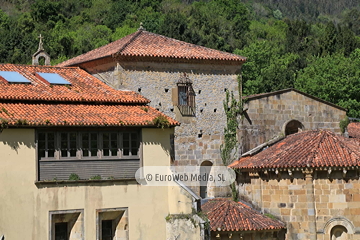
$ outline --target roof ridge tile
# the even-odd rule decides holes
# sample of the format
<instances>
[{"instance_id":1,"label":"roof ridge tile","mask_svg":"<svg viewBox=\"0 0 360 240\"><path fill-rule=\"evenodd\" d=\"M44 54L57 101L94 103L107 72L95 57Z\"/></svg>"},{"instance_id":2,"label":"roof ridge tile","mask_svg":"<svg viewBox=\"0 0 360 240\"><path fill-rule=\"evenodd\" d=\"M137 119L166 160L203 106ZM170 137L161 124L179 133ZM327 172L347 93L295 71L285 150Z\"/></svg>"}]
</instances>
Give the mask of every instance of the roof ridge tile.
<instances>
[{"instance_id":1,"label":"roof ridge tile","mask_svg":"<svg viewBox=\"0 0 360 240\"><path fill-rule=\"evenodd\" d=\"M197 59L234 62L240 65L247 60L246 58L233 53L225 52L186 42L154 33L142 30L139 30L133 33L115 41L63 62L56 66L68 66L79 65L83 63L109 57L121 56L138 57L152 57L161 58L184 59L188 60Z\"/></svg>"}]
</instances>

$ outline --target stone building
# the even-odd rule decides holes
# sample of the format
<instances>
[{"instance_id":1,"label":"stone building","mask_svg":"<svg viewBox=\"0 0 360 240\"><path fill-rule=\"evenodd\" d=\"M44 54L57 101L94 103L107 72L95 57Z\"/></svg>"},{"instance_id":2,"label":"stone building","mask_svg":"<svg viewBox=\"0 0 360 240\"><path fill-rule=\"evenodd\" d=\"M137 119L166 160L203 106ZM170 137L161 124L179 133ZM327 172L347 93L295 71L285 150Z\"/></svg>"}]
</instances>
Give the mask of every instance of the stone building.
<instances>
[{"instance_id":1,"label":"stone building","mask_svg":"<svg viewBox=\"0 0 360 240\"><path fill-rule=\"evenodd\" d=\"M0 239L62 240L129 239L173 239L180 236L180 239L204 239L202 220L191 213L199 198L185 187L179 185L168 187L151 187L140 185L135 179L135 172L142 166L170 166L170 145L169 138L178 122L165 115L148 105L149 101L136 92L115 90L79 68L62 68L58 67L0 64L0 231ZM178 219L175 225L166 221L166 216L187 214L188 218ZM156 119L163 119L169 127L162 129L155 126Z\"/></svg>"},{"instance_id":2,"label":"stone building","mask_svg":"<svg viewBox=\"0 0 360 240\"><path fill-rule=\"evenodd\" d=\"M280 240L284 239L285 233L285 224L278 220L266 216L255 210L250 206L242 202L235 202L231 200L222 198L209 199L211 200L202 205L202 210L206 213L210 223L211 240L228 240L232 239L249 240Z\"/></svg>"},{"instance_id":3,"label":"stone building","mask_svg":"<svg viewBox=\"0 0 360 240\"><path fill-rule=\"evenodd\" d=\"M91 51L59 64L58 66L78 66L109 85L116 89L136 91L151 100L150 106L155 108L180 122L180 126L176 128L173 138L174 151L172 164L186 166L209 166L222 164L220 156L220 147L223 137L223 132L226 122L223 104L227 90L232 91L238 98L238 78L242 65L245 61L244 57L199 46L152 33L140 28L137 32L104 46ZM202 197L213 196L213 192L207 193L206 187L197 190ZM227 194L219 189L215 189L219 195Z\"/></svg>"},{"instance_id":4,"label":"stone building","mask_svg":"<svg viewBox=\"0 0 360 240\"><path fill-rule=\"evenodd\" d=\"M172 139L174 148L173 155L173 165L189 166L209 166L222 164L220 153L220 146L223 141L223 132L226 122L226 117L223 106L226 90L232 91L238 99L239 89L238 79L241 72L241 66L246 59L240 56L211 49L187 43L149 32L141 28L137 32L111 43L61 63L57 66L77 66L85 70L102 81L116 89L136 91L152 101L150 105L180 122L181 126L176 128ZM319 129L325 129L340 133L339 123L346 115L346 109L294 89L287 89L279 91L243 97L244 101L245 116L240 126L239 137L240 147L237 154L242 154L257 146L282 136L302 130ZM208 188L204 187L195 189L202 197L215 196L228 196L228 190L224 188Z\"/></svg>"},{"instance_id":5,"label":"stone building","mask_svg":"<svg viewBox=\"0 0 360 240\"><path fill-rule=\"evenodd\" d=\"M271 214L287 223L286 239L292 240L313 239L324 240L360 239L360 179L359 175L360 157L360 143L358 139L349 139L325 130L318 130L314 131L306 131L290 135L272 146L254 155L250 155L232 163L231 167L239 170L238 181L239 196L263 212Z\"/></svg>"},{"instance_id":6,"label":"stone building","mask_svg":"<svg viewBox=\"0 0 360 240\"><path fill-rule=\"evenodd\" d=\"M254 95L243 97L245 113L241 126L240 143L241 141L242 154L260 145L272 140L300 131L318 129L324 129L329 130L335 133L341 133L339 122L346 117L346 109L295 89L286 89L278 91Z\"/></svg>"}]
</instances>

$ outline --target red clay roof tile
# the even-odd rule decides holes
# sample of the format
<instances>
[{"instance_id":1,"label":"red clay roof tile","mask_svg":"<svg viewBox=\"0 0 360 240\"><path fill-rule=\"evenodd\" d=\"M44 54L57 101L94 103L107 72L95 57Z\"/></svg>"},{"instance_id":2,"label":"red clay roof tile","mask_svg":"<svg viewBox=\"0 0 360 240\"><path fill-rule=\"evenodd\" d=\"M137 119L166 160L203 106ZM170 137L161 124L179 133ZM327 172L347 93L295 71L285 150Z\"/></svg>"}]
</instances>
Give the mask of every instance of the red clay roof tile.
<instances>
[{"instance_id":1,"label":"red clay roof tile","mask_svg":"<svg viewBox=\"0 0 360 240\"><path fill-rule=\"evenodd\" d=\"M360 152L359 148L360 142L355 139L349 139L326 130L314 130L312 131L306 131L290 135L281 141L253 156L238 160L229 165L229 167L239 169L255 169L301 167L322 167L339 166L343 167L360 165Z\"/></svg>"},{"instance_id":2,"label":"red clay roof tile","mask_svg":"<svg viewBox=\"0 0 360 240\"><path fill-rule=\"evenodd\" d=\"M360 138L360 123L358 122L352 122L348 124L347 128L349 137L358 138Z\"/></svg>"},{"instance_id":3,"label":"red clay roof tile","mask_svg":"<svg viewBox=\"0 0 360 240\"><path fill-rule=\"evenodd\" d=\"M5 80L0 81L0 128L11 126L155 126L154 119L161 116L163 120L171 126L179 125L178 122L168 117L151 107L145 105L150 101L139 94L131 91L118 91L108 86L93 76L78 68L64 68L44 66L35 66L4 64L0 64L0 71L11 71L18 72L32 82L30 84L16 83L9 83ZM70 85L52 85L35 73L37 72L56 73L72 84Z\"/></svg>"},{"instance_id":4,"label":"red clay roof tile","mask_svg":"<svg viewBox=\"0 0 360 240\"><path fill-rule=\"evenodd\" d=\"M241 64L246 61L246 58L241 56L208 48L193 44L188 43L139 29L138 31L125 37L101 47L93 50L61 63L57 66L73 66L82 63L106 57L119 55L122 56L148 57L171 58L187 59L214 60L219 60L237 62Z\"/></svg>"},{"instance_id":5,"label":"red clay roof tile","mask_svg":"<svg viewBox=\"0 0 360 240\"><path fill-rule=\"evenodd\" d=\"M278 220L272 219L263 215L250 207L242 203L238 203L227 199L221 198L216 198L210 200L202 206L202 210L206 213L208 218L210 222L210 227L211 231L219 231L218 229L222 229L220 231L254 231L282 229L285 228L285 224Z\"/></svg>"},{"instance_id":6,"label":"red clay roof tile","mask_svg":"<svg viewBox=\"0 0 360 240\"><path fill-rule=\"evenodd\" d=\"M119 91L112 88L86 72L78 68L65 68L46 66L14 65L13 64L0 64L0 71L14 71L19 73L32 82L29 84L8 83L7 81L0 81L0 99L7 100L24 100L47 101L59 101L82 102L104 102L113 103L136 104L144 104L149 103L149 100L137 93L130 91ZM36 72L56 73L63 77L66 80L71 83L71 86L67 85L51 85L45 80L36 74Z\"/></svg>"},{"instance_id":7,"label":"red clay roof tile","mask_svg":"<svg viewBox=\"0 0 360 240\"><path fill-rule=\"evenodd\" d=\"M43 103L6 103L0 102L0 122L7 124L9 126L154 126L153 119L161 115L168 120L170 126L178 125L178 122L166 116L153 108L149 106L108 105L94 104L81 104L77 103L73 104Z\"/></svg>"}]
</instances>

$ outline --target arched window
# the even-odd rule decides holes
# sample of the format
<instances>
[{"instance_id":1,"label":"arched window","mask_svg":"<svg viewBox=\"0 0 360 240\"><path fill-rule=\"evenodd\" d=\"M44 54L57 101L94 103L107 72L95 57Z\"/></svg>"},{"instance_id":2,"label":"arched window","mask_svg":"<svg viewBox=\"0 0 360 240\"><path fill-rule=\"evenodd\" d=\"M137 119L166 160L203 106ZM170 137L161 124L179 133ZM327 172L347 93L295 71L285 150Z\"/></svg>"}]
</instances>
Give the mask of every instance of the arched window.
<instances>
[{"instance_id":1,"label":"arched window","mask_svg":"<svg viewBox=\"0 0 360 240\"><path fill-rule=\"evenodd\" d=\"M304 128L303 124L300 122L296 120L292 120L287 123L286 122L285 129L285 134L286 136L292 134L296 133L303 130Z\"/></svg>"},{"instance_id":2,"label":"arched window","mask_svg":"<svg viewBox=\"0 0 360 240\"><path fill-rule=\"evenodd\" d=\"M348 238L347 229L343 226L339 225L335 225L337 226L334 226L331 230L330 240L347 240Z\"/></svg>"},{"instance_id":3,"label":"arched window","mask_svg":"<svg viewBox=\"0 0 360 240\"><path fill-rule=\"evenodd\" d=\"M207 174L209 174L211 170L211 168L213 164L209 161L205 161L201 163L200 168L200 175ZM208 196L208 182L206 181L200 181L200 197L203 198L207 198Z\"/></svg>"},{"instance_id":4,"label":"arched window","mask_svg":"<svg viewBox=\"0 0 360 240\"><path fill-rule=\"evenodd\" d=\"M332 218L326 222L323 229L323 233L330 237L324 239L337 240L353 239L352 238L355 232L355 227L351 221L344 217L334 217L336 218Z\"/></svg>"}]
</instances>

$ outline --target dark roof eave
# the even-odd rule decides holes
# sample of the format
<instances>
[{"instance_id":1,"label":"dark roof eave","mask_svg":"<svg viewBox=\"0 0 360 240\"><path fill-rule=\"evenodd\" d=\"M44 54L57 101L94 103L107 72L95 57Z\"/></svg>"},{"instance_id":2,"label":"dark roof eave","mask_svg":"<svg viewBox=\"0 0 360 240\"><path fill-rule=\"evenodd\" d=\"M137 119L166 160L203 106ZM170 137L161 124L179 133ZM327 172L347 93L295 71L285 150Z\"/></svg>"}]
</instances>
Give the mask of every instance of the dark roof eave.
<instances>
[{"instance_id":1,"label":"dark roof eave","mask_svg":"<svg viewBox=\"0 0 360 240\"><path fill-rule=\"evenodd\" d=\"M279 171L283 171L292 170L290 171L301 170L312 169L317 171L318 170L322 171L320 170L337 169L344 169L342 168L349 169L359 169L360 165L355 165L351 166L296 166L282 167L270 166L253 168L239 167L232 167L230 168L241 170L239 171L248 172L257 172L278 170Z\"/></svg>"},{"instance_id":2,"label":"dark roof eave","mask_svg":"<svg viewBox=\"0 0 360 240\"><path fill-rule=\"evenodd\" d=\"M67 127L77 127L75 128L82 127L86 128L89 127L91 128L96 127L102 128L105 127L112 127L110 128L117 127L130 127L151 128L160 128L156 126L151 124L148 125L144 124L117 124L119 125L111 124L61 124L36 124L28 123L19 125L15 123L16 124L10 124L6 127L2 128L0 126L0 129L24 128L40 128ZM180 122L176 124L172 124L165 128L173 128L177 126L180 126ZM25 119L20 119L23 120L27 120Z\"/></svg>"},{"instance_id":3,"label":"dark roof eave","mask_svg":"<svg viewBox=\"0 0 360 240\"><path fill-rule=\"evenodd\" d=\"M147 61L168 62L174 62L195 63L219 63L224 64L237 65L241 66L246 60L246 58L242 59L243 60L221 59L217 59L211 58L213 59L195 58L176 57L160 56L150 56L152 55L147 56L131 55L126 55L121 53L117 53L111 56L115 58L116 58L117 61L128 61L132 59L137 60Z\"/></svg>"},{"instance_id":4,"label":"dark roof eave","mask_svg":"<svg viewBox=\"0 0 360 240\"><path fill-rule=\"evenodd\" d=\"M102 60L107 58L111 59L113 58L113 54L108 55L97 58L95 58L90 60L82 61L80 60L75 62L68 65L64 65L62 64L67 62L66 61L62 63L55 65L55 67L59 66L60 67L81 67L79 68L83 69L81 66L91 62ZM71 60L70 58L69 60Z\"/></svg>"}]
</instances>

